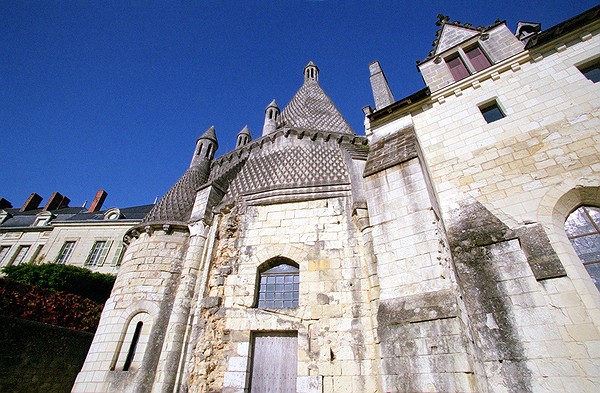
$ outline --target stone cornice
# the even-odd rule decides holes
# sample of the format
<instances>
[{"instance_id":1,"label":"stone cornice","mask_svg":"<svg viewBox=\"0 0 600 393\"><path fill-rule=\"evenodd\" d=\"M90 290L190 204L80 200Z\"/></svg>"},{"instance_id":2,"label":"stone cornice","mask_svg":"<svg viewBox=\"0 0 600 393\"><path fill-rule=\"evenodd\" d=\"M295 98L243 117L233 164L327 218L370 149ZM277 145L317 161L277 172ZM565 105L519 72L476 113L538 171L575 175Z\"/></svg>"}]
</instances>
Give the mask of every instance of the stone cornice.
<instances>
[{"instance_id":1,"label":"stone cornice","mask_svg":"<svg viewBox=\"0 0 600 393\"><path fill-rule=\"evenodd\" d=\"M123 241L127 244L129 244L133 238L138 238L141 233L146 233L151 236L155 232L160 231L165 234L169 235L175 232L180 232L189 233L189 227L187 223L178 221L163 221L161 222L145 222L138 225L128 230L124 236Z\"/></svg>"},{"instance_id":2,"label":"stone cornice","mask_svg":"<svg viewBox=\"0 0 600 393\"><path fill-rule=\"evenodd\" d=\"M211 167L220 165L224 163L229 163L236 159L240 159L248 156L251 151L257 149L261 150L266 143L274 143L277 138L284 137L286 138L295 136L298 140L306 138L315 141L319 139L326 142L332 140L336 141L340 144L345 142L357 145L365 145L369 143L366 137L357 135L345 134L334 132L318 131L294 128L280 128L274 132L253 141L212 161Z\"/></svg>"}]
</instances>

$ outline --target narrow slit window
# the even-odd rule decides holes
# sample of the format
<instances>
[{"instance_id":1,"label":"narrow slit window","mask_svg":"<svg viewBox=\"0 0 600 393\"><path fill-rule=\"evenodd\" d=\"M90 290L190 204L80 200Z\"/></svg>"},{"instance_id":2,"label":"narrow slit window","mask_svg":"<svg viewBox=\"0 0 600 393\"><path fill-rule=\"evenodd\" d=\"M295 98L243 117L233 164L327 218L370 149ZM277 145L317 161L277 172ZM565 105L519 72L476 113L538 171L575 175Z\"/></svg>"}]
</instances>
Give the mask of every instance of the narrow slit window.
<instances>
[{"instance_id":1,"label":"narrow slit window","mask_svg":"<svg viewBox=\"0 0 600 393\"><path fill-rule=\"evenodd\" d=\"M127 355L123 368L123 371L129 371L134 358L136 349L140 336L143 325L143 321L139 321L136 326L135 330Z\"/></svg>"},{"instance_id":2,"label":"narrow slit window","mask_svg":"<svg viewBox=\"0 0 600 393\"><path fill-rule=\"evenodd\" d=\"M487 123L490 123L501 119L505 117L505 115L496 101L492 101L492 102L479 106L479 108L483 116Z\"/></svg>"}]
</instances>

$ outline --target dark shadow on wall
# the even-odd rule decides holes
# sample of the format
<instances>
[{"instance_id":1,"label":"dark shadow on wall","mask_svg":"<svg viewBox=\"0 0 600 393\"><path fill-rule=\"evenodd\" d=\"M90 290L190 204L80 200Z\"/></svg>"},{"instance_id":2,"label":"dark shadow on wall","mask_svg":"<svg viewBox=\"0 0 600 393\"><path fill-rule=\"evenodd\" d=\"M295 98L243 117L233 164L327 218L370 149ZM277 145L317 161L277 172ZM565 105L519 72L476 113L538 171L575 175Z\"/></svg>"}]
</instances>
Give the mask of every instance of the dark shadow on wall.
<instances>
[{"instance_id":1,"label":"dark shadow on wall","mask_svg":"<svg viewBox=\"0 0 600 393\"><path fill-rule=\"evenodd\" d=\"M22 393L20 392L42 392L46 393L61 392L70 392L76 377L83 364L93 338L93 334L16 318L0 316L0 392Z\"/></svg>"}]
</instances>

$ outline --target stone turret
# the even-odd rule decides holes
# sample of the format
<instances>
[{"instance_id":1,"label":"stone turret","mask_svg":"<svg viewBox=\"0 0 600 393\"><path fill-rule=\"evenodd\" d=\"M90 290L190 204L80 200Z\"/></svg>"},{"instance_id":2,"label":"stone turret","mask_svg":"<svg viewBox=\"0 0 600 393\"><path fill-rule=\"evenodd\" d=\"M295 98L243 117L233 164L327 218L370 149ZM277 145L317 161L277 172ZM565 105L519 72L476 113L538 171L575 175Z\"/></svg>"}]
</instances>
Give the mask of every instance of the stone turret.
<instances>
[{"instance_id":1,"label":"stone turret","mask_svg":"<svg viewBox=\"0 0 600 393\"><path fill-rule=\"evenodd\" d=\"M250 142L252 138L251 135L250 131L247 125L238 133L236 143L236 149L241 147L245 145Z\"/></svg>"},{"instance_id":2,"label":"stone turret","mask_svg":"<svg viewBox=\"0 0 600 393\"><path fill-rule=\"evenodd\" d=\"M305 66L304 71L304 78L305 82L311 80L317 81L318 83L318 78L319 70L317 66L311 61Z\"/></svg>"},{"instance_id":3,"label":"stone turret","mask_svg":"<svg viewBox=\"0 0 600 393\"><path fill-rule=\"evenodd\" d=\"M208 130L197 139L195 152L191 162L190 167L195 166L213 159L215 152L218 148L218 144L217 140L214 126L211 126Z\"/></svg>"},{"instance_id":4,"label":"stone turret","mask_svg":"<svg viewBox=\"0 0 600 393\"><path fill-rule=\"evenodd\" d=\"M263 136L267 135L272 132L277 128L277 121L279 120L280 110L274 98L271 103L266 107L265 112L265 117L262 135Z\"/></svg>"}]
</instances>

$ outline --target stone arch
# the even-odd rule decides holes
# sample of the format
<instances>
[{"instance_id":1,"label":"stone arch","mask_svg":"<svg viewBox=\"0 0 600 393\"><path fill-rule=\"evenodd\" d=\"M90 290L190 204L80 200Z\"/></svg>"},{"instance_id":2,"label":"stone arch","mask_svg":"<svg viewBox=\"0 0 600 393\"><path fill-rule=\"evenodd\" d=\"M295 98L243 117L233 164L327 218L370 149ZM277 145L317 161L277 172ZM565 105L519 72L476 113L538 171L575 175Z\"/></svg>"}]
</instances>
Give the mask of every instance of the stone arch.
<instances>
[{"instance_id":1,"label":"stone arch","mask_svg":"<svg viewBox=\"0 0 600 393\"><path fill-rule=\"evenodd\" d=\"M124 366L131 351L133 350L137 356L134 364L130 358L128 368L135 368L141 364L154 322L155 318L158 313L159 309L157 305L151 302L145 301L141 301L133 304L124 310L116 320L115 325L120 329L119 338L114 349L113 358L110 365L110 370L115 371L125 371ZM141 329L136 333L136 329L141 322Z\"/></svg>"},{"instance_id":2,"label":"stone arch","mask_svg":"<svg viewBox=\"0 0 600 393\"><path fill-rule=\"evenodd\" d=\"M267 246L257 249L252 258L253 262L255 266L260 266L264 262L277 257L286 258L294 261L299 264L301 269L302 262L306 259L306 255L308 255L308 250L303 250L303 248L290 244L275 244Z\"/></svg>"},{"instance_id":3,"label":"stone arch","mask_svg":"<svg viewBox=\"0 0 600 393\"><path fill-rule=\"evenodd\" d=\"M547 192L541 201L538 210L537 218L544 228L555 250L559 256L567 273L577 291L581 294L583 301L589 300L588 306L600 307L600 298L594 284L567 237L564 228L565 221L570 213L582 205L600 206L600 182L596 179L586 179L582 181L566 181Z\"/></svg>"}]
</instances>

